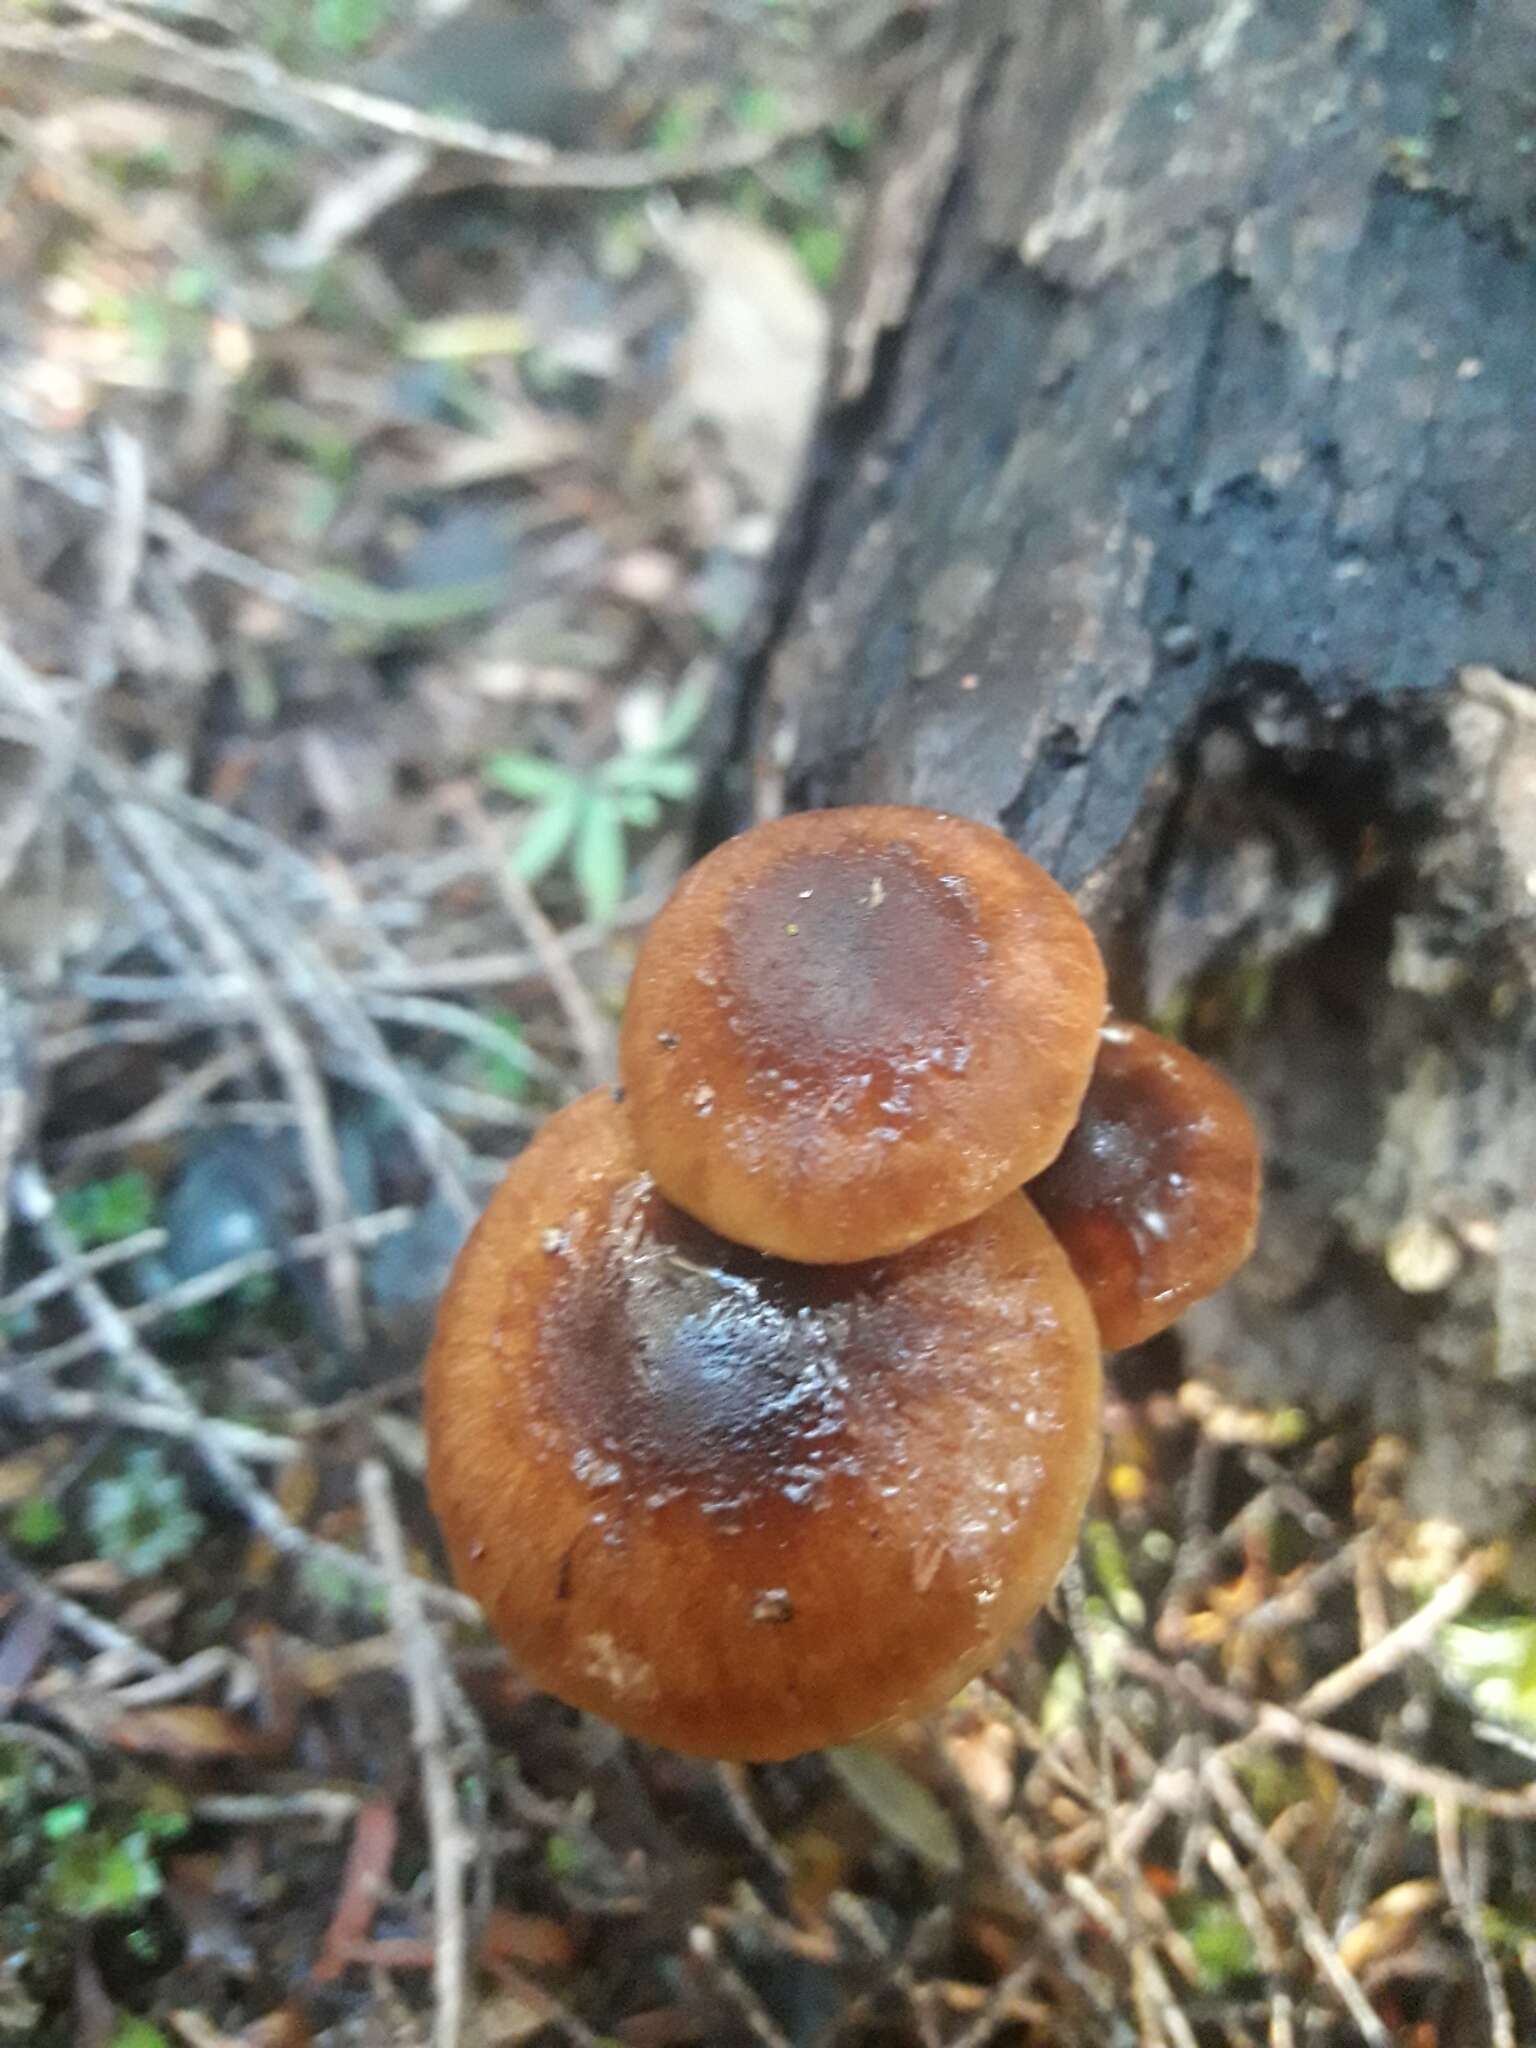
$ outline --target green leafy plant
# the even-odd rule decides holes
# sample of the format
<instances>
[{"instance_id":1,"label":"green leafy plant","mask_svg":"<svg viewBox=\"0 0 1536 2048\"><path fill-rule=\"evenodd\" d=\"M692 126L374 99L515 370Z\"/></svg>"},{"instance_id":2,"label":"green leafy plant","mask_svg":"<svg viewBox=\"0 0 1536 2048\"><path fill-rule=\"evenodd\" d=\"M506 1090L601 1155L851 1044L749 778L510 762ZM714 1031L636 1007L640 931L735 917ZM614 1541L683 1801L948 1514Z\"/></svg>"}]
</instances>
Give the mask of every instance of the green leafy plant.
<instances>
[{"instance_id":1,"label":"green leafy plant","mask_svg":"<svg viewBox=\"0 0 1536 2048\"><path fill-rule=\"evenodd\" d=\"M1185 1934L1201 1972L1204 1990L1219 1995L1256 1972L1257 1962L1251 1937L1235 1908L1222 1900L1195 1897L1173 1901L1172 1916Z\"/></svg>"},{"instance_id":2,"label":"green leafy plant","mask_svg":"<svg viewBox=\"0 0 1536 2048\"><path fill-rule=\"evenodd\" d=\"M1536 1728L1536 1617L1527 1612L1461 1621L1442 1630L1437 1640L1437 1652L1445 1672L1483 1714L1529 1729Z\"/></svg>"},{"instance_id":3,"label":"green leafy plant","mask_svg":"<svg viewBox=\"0 0 1536 2048\"><path fill-rule=\"evenodd\" d=\"M529 1093L530 1070L527 1058L519 1056L525 1049L525 1035L521 1021L515 1013L499 1007L488 1012L488 1021L507 1037L506 1051L496 1051L486 1047L477 1054L476 1065L477 1077L482 1087L511 1101L523 1101Z\"/></svg>"},{"instance_id":4,"label":"green leafy plant","mask_svg":"<svg viewBox=\"0 0 1536 2048\"><path fill-rule=\"evenodd\" d=\"M21 1503L11 1515L9 1526L10 1539L20 1548L32 1550L45 1548L57 1541L65 1531L64 1517L56 1502L45 1495L38 1495Z\"/></svg>"},{"instance_id":5,"label":"green leafy plant","mask_svg":"<svg viewBox=\"0 0 1536 2048\"><path fill-rule=\"evenodd\" d=\"M120 2021L111 2039L110 2048L170 2048L165 2035L150 2022L136 2017L127 2017Z\"/></svg>"},{"instance_id":6,"label":"green leafy plant","mask_svg":"<svg viewBox=\"0 0 1536 2048\"><path fill-rule=\"evenodd\" d=\"M336 1614L359 1613L382 1617L387 1611L387 1600L382 1588L374 1586L358 1572L349 1571L343 1561L325 1553L318 1553L304 1559L299 1571L299 1583L304 1595L316 1604Z\"/></svg>"},{"instance_id":7,"label":"green leafy plant","mask_svg":"<svg viewBox=\"0 0 1536 2048\"><path fill-rule=\"evenodd\" d=\"M339 54L350 55L366 47L388 22L392 11L391 0L314 0L311 17L312 30L316 40L326 49Z\"/></svg>"},{"instance_id":8,"label":"green leafy plant","mask_svg":"<svg viewBox=\"0 0 1536 2048\"><path fill-rule=\"evenodd\" d=\"M79 1242L87 1248L120 1241L148 1227L154 1218L155 1197L153 1186L145 1175L135 1170L89 1182L61 1196L58 1206L60 1219Z\"/></svg>"},{"instance_id":9,"label":"green leafy plant","mask_svg":"<svg viewBox=\"0 0 1536 2048\"><path fill-rule=\"evenodd\" d=\"M534 809L512 856L518 872L529 882L538 881L566 861L588 917L598 924L610 920L623 901L628 874L627 832L657 826L666 805L688 801L698 787L698 765L682 751L703 715L708 695L702 683L685 683L676 693L650 736L590 768L573 767L533 755L501 752L486 762L486 780Z\"/></svg>"},{"instance_id":10,"label":"green leafy plant","mask_svg":"<svg viewBox=\"0 0 1536 2048\"><path fill-rule=\"evenodd\" d=\"M163 1886L162 1857L189 1825L185 1804L172 1786L128 1769L106 1790L92 1783L83 1764L72 1765L64 1746L44 1749L27 1740L0 1740L0 2041L26 2043L28 2048L70 2048L79 2038L74 2025L74 1978L82 1927L115 1922L130 1953L152 1957L158 1951L154 1917ZM111 2048L166 2048L157 2032L122 2015Z\"/></svg>"},{"instance_id":11,"label":"green leafy plant","mask_svg":"<svg viewBox=\"0 0 1536 2048\"><path fill-rule=\"evenodd\" d=\"M99 1811L93 1802L82 1798L49 1809L42 1817L42 1833L54 1847L45 1882L52 1905L71 1919L89 1920L131 1913L159 1895L163 1885L158 1858L160 1845L186 1832L186 1813L170 1798L156 1798L121 1814Z\"/></svg>"},{"instance_id":12,"label":"green leafy plant","mask_svg":"<svg viewBox=\"0 0 1536 2048\"><path fill-rule=\"evenodd\" d=\"M180 1475L169 1468L159 1450L149 1447L129 1452L119 1473L95 1480L87 1497L87 1523L100 1555L132 1576L147 1576L187 1554L197 1545L204 1527L203 1519L187 1500L185 1484Z\"/></svg>"}]
</instances>

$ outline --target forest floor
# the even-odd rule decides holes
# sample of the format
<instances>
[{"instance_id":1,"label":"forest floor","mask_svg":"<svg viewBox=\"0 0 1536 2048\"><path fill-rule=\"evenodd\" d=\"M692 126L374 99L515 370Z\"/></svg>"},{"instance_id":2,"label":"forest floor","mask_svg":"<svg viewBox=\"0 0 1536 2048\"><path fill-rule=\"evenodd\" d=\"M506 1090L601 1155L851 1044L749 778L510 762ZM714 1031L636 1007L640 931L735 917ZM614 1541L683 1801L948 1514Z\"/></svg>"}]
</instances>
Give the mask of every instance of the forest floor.
<instances>
[{"instance_id":1,"label":"forest floor","mask_svg":"<svg viewBox=\"0 0 1536 2048\"><path fill-rule=\"evenodd\" d=\"M1115 1362L1102 1486L1059 1601L1004 1663L941 1714L877 1744L752 1770L694 1763L635 1744L523 1687L447 1579L424 1502L419 1363L443 1272L502 1166L548 1110L604 1077L637 933L683 864L715 668L749 609L796 471L883 107L911 76L943 10L916 0L634 0L602 10L338 0L248 6L10 0L0 7L0 1773L0 2041L50 2048L306 2048L312 2044L967 2048L996 2043L1479 2045L1536 2040L1536 1605L1508 1551L1404 1514L1404 1445L1298 1412L1242 1411L1180 1373L1175 1339Z\"/></svg>"}]
</instances>

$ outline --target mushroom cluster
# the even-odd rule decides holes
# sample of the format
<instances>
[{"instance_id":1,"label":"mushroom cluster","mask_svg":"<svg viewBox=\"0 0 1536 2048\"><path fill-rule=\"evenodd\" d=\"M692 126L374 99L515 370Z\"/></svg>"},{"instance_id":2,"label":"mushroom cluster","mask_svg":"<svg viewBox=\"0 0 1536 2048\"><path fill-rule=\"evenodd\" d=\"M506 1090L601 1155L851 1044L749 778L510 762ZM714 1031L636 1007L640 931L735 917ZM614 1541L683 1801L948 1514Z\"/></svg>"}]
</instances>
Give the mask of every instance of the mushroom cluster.
<instances>
[{"instance_id":1,"label":"mushroom cluster","mask_svg":"<svg viewBox=\"0 0 1536 2048\"><path fill-rule=\"evenodd\" d=\"M782 818L727 842L687 874L642 944L620 1042L620 1089L595 1091L556 1114L512 1166L460 1257L441 1308L426 1379L430 1491L455 1571L531 1680L647 1740L714 1758L771 1759L842 1741L946 1698L988 1662L1044 1601L1070 1551L1100 1457L1100 1349L1141 1341L1223 1280L1248 1251L1257 1211L1257 1147L1241 1103L1205 1063L1150 1032L1105 1020L1105 972L1092 934L1064 890L994 830L941 813L875 805Z\"/></svg>"}]
</instances>

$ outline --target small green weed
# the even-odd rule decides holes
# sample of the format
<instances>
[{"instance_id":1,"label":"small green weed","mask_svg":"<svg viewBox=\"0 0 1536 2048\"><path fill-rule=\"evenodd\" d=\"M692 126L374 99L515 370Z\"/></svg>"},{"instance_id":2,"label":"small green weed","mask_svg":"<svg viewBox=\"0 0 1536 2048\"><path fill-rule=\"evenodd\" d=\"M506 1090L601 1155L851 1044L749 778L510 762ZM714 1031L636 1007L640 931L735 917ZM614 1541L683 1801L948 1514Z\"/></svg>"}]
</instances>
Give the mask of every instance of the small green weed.
<instances>
[{"instance_id":1,"label":"small green weed","mask_svg":"<svg viewBox=\"0 0 1536 2048\"><path fill-rule=\"evenodd\" d=\"M9 1525L10 1540L19 1548L30 1550L44 1549L57 1542L64 1532L65 1524L63 1515L55 1502L46 1496L39 1495L20 1504L12 1513Z\"/></svg>"},{"instance_id":2,"label":"small green weed","mask_svg":"<svg viewBox=\"0 0 1536 2048\"><path fill-rule=\"evenodd\" d=\"M58 1205L60 1220L82 1246L89 1248L123 1240L151 1226L155 1210L155 1190L146 1176L135 1170L89 1182L61 1196Z\"/></svg>"},{"instance_id":3,"label":"small green weed","mask_svg":"<svg viewBox=\"0 0 1536 2048\"><path fill-rule=\"evenodd\" d=\"M1213 1994L1221 1995L1256 1972L1256 1957L1251 1937L1236 1910L1223 1900L1194 1897L1173 1901L1172 1916L1185 1934L1200 1970L1204 1989Z\"/></svg>"},{"instance_id":4,"label":"small green weed","mask_svg":"<svg viewBox=\"0 0 1536 2048\"><path fill-rule=\"evenodd\" d=\"M499 753L486 762L485 778L498 788L534 808L513 855L516 870L529 882L537 881L567 861L587 917L600 924L612 918L622 903L628 878L627 832L632 829L650 829L659 823L665 806L690 800L698 786L698 765L682 751L703 716L708 694L702 683L683 683L647 741L627 748L590 768L570 767L535 755Z\"/></svg>"},{"instance_id":5,"label":"small green weed","mask_svg":"<svg viewBox=\"0 0 1536 2048\"><path fill-rule=\"evenodd\" d=\"M183 1478L168 1467L159 1449L147 1447L129 1451L118 1474L96 1479L87 1495L87 1522L99 1555L132 1576L148 1576L191 1552L204 1530L203 1518L188 1502Z\"/></svg>"}]
</instances>

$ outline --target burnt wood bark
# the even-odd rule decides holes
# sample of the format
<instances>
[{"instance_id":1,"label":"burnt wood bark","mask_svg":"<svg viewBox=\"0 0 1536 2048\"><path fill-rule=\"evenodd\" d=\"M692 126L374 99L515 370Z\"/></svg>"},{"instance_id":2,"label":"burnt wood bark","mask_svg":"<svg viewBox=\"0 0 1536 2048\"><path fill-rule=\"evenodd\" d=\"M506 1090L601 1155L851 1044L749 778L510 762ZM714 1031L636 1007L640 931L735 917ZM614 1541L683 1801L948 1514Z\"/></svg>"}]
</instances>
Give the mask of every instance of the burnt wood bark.
<instances>
[{"instance_id":1,"label":"burnt wood bark","mask_svg":"<svg viewBox=\"0 0 1536 2048\"><path fill-rule=\"evenodd\" d=\"M947 58L912 98L875 193L806 485L731 682L713 831L775 806L913 799L993 819L1075 890L1105 936L1122 1006L1185 1028L1232 1067L1264 1117L1270 1150L1269 1222L1249 1275L1186 1328L1193 1363L1265 1396L1362 1403L1421 1443L1420 1492L1476 1520L1506 1520L1529 1506L1536 1398L1536 417L1536 6L1529 0L1017 0L965 10Z\"/></svg>"}]
</instances>

